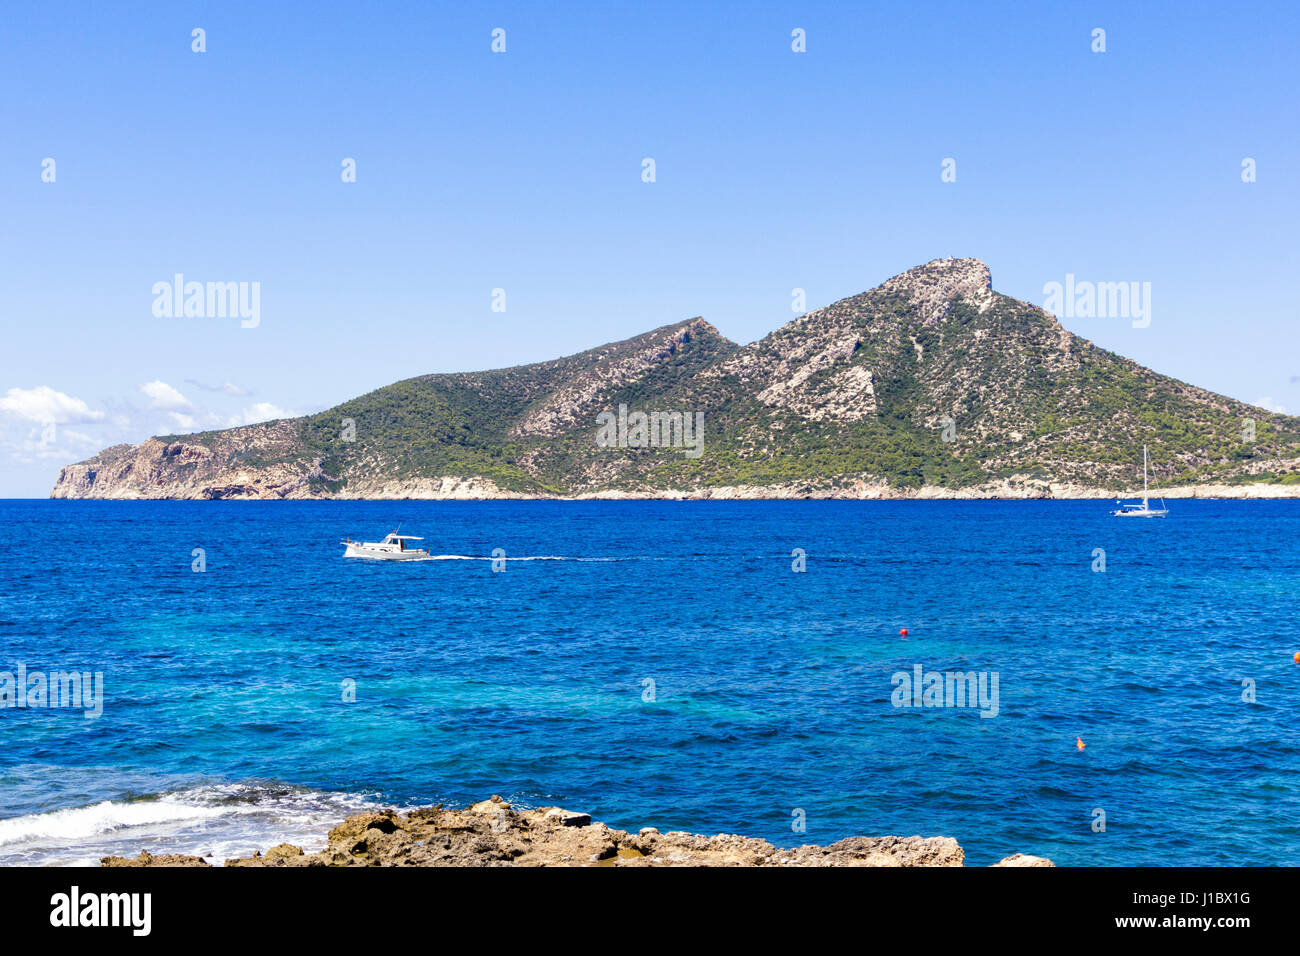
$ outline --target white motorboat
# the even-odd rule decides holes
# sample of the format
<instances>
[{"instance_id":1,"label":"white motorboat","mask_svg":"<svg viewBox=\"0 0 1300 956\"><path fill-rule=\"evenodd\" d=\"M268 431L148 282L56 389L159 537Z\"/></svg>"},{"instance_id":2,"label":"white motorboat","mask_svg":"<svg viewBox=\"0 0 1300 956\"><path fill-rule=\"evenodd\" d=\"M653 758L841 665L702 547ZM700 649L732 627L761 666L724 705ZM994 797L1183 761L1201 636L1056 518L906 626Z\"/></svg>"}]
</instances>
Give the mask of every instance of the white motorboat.
<instances>
[{"instance_id":1,"label":"white motorboat","mask_svg":"<svg viewBox=\"0 0 1300 956\"><path fill-rule=\"evenodd\" d=\"M422 548L408 548L405 542L424 540L418 536L402 535L394 531L386 536L382 542L353 542L349 537L340 542L346 549L343 557L356 558L366 558L384 560L412 560L429 558L429 550Z\"/></svg>"},{"instance_id":2,"label":"white motorboat","mask_svg":"<svg viewBox=\"0 0 1300 956\"><path fill-rule=\"evenodd\" d=\"M1144 491L1141 503L1121 504L1120 499L1116 500L1117 509L1112 512L1113 516L1130 517L1163 517L1169 514L1162 497L1160 501L1160 508L1152 508L1149 503L1148 490L1148 457L1147 446L1144 445Z\"/></svg>"}]
</instances>

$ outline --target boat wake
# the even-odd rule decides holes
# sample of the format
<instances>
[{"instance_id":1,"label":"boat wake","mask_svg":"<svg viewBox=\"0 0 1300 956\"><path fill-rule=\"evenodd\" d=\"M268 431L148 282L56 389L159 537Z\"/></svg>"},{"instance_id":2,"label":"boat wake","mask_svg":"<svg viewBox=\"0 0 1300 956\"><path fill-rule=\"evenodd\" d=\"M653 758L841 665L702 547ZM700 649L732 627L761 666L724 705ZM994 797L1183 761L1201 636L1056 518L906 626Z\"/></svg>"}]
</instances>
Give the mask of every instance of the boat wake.
<instances>
[{"instance_id":1,"label":"boat wake","mask_svg":"<svg viewBox=\"0 0 1300 956\"><path fill-rule=\"evenodd\" d=\"M640 560L645 558L627 557L583 557L550 555L528 556L509 556L499 557L468 555L431 555L415 560L424 561L449 561L454 560L477 561L564 561L587 562L610 562Z\"/></svg>"}]
</instances>

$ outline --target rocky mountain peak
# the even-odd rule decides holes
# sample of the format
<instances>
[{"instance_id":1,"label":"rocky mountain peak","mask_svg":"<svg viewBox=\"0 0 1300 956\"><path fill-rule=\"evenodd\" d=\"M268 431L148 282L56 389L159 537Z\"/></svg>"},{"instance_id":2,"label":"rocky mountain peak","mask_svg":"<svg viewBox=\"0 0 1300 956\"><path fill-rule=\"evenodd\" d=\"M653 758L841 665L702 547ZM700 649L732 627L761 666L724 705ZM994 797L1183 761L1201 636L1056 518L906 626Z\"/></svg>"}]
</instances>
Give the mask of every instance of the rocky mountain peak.
<instances>
[{"instance_id":1,"label":"rocky mountain peak","mask_svg":"<svg viewBox=\"0 0 1300 956\"><path fill-rule=\"evenodd\" d=\"M991 274L987 265L981 260L974 258L950 258L932 260L889 279L875 291L887 295L903 295L917 303L923 321L932 322L942 316L953 299L959 296L984 311L992 304L994 294L991 287Z\"/></svg>"},{"instance_id":2,"label":"rocky mountain peak","mask_svg":"<svg viewBox=\"0 0 1300 956\"><path fill-rule=\"evenodd\" d=\"M716 327L702 317L698 316L679 323L676 328L689 334L710 335L721 338L723 337Z\"/></svg>"}]
</instances>

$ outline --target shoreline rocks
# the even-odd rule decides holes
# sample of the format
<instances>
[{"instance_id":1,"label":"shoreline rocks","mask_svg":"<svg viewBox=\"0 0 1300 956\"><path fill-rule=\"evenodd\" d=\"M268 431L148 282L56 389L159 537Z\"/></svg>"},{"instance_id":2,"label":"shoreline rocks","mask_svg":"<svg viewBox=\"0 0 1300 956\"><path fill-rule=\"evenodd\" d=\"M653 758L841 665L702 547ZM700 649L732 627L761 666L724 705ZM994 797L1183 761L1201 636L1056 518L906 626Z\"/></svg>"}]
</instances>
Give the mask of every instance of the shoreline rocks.
<instances>
[{"instance_id":1,"label":"shoreline rocks","mask_svg":"<svg viewBox=\"0 0 1300 956\"><path fill-rule=\"evenodd\" d=\"M385 477L356 478L333 491L320 458L289 464L253 466L241 459L228 467L217 463L235 457L240 443L264 445L270 455L293 445L291 421L247 427L215 440L217 452L198 442L149 440L137 446L115 446L86 461L64 467L49 497L54 499L165 500L381 500L385 501L612 500L1045 500L1133 498L1135 489L1099 487L1085 482L1053 481L1029 475L1013 475L973 485L898 487L879 477L866 474L824 476L759 485L740 484L654 488L636 484L553 495L509 491L483 476ZM1203 483L1162 487L1152 497L1227 499L1300 499L1300 484L1243 481L1238 483ZM1295 467L1295 460L1266 462L1281 470ZM259 428L266 430L256 443L245 434Z\"/></svg>"},{"instance_id":2,"label":"shoreline rocks","mask_svg":"<svg viewBox=\"0 0 1300 956\"><path fill-rule=\"evenodd\" d=\"M649 826L633 834L592 821L590 815L554 807L518 810L497 795L464 809L447 809L440 804L402 814L390 809L352 815L330 831L326 848L311 854L289 843L224 863L228 866L784 866L964 867L964 850L950 837L849 837L825 846L808 845L782 850L767 841L728 833L710 837L678 831L663 833ZM107 867L210 866L203 858L178 854L155 855L143 850L137 858L104 857L100 864ZM1054 866L1048 859L1017 853L994 866Z\"/></svg>"}]
</instances>

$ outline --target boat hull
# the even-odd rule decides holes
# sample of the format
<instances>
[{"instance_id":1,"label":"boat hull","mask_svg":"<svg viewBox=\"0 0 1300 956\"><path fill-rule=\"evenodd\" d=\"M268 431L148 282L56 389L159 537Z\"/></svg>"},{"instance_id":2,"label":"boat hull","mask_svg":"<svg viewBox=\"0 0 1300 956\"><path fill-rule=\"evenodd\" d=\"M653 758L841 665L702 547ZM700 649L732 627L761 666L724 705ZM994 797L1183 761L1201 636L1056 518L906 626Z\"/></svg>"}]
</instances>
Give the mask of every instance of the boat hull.
<instances>
[{"instance_id":1,"label":"boat hull","mask_svg":"<svg viewBox=\"0 0 1300 956\"><path fill-rule=\"evenodd\" d=\"M396 561L422 560L429 557L429 552L424 549L391 550L381 547L367 547L362 544L349 543L345 547L344 557Z\"/></svg>"}]
</instances>

